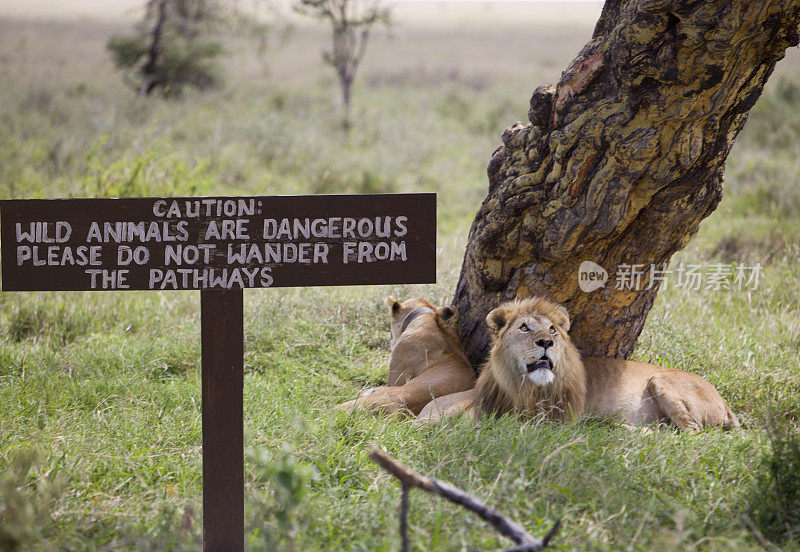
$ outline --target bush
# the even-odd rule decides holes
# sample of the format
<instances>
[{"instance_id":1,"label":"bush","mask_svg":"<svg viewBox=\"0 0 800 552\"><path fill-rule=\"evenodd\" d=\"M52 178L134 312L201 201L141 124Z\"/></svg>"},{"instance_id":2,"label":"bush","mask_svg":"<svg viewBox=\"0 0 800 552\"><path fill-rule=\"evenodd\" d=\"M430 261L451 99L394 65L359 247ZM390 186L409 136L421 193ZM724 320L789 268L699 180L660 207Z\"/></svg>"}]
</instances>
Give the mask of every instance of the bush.
<instances>
[{"instance_id":1,"label":"bush","mask_svg":"<svg viewBox=\"0 0 800 552\"><path fill-rule=\"evenodd\" d=\"M140 33L129 36L112 36L107 45L119 69L132 70L128 79L132 87L142 95L147 95L158 88L165 96L179 96L187 85L204 90L221 82L214 60L223 52L221 45L215 40L207 38L211 31L209 24L214 22L216 16L213 9L186 13L181 0L158 0L149 3Z\"/></svg>"},{"instance_id":2,"label":"bush","mask_svg":"<svg viewBox=\"0 0 800 552\"><path fill-rule=\"evenodd\" d=\"M256 494L250 506L251 518L248 524L251 528L247 537L248 549L263 551L281 549L295 550L299 526L298 517L303 507L309 507L306 503L309 484L319 476L313 466L294 460L288 450L282 450L274 457L262 448L253 448L247 452L248 459L255 469L254 485L265 487L264 492Z\"/></svg>"}]
</instances>

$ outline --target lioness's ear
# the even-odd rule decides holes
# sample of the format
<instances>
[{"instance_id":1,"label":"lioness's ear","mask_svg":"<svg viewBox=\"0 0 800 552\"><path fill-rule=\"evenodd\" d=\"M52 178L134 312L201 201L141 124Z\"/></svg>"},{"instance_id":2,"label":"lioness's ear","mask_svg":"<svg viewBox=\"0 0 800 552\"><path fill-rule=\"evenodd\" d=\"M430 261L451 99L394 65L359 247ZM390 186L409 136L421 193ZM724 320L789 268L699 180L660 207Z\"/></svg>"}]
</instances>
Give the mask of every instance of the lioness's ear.
<instances>
[{"instance_id":1,"label":"lioness's ear","mask_svg":"<svg viewBox=\"0 0 800 552\"><path fill-rule=\"evenodd\" d=\"M391 296L387 296L384 300L384 305L389 308L390 308L393 314L399 311L401 307L401 303Z\"/></svg>"},{"instance_id":2,"label":"lioness's ear","mask_svg":"<svg viewBox=\"0 0 800 552\"><path fill-rule=\"evenodd\" d=\"M561 314L563 318L557 322L565 331L569 331L570 325L570 320L568 312L566 308L561 304L556 305L556 310Z\"/></svg>"},{"instance_id":3,"label":"lioness's ear","mask_svg":"<svg viewBox=\"0 0 800 552\"><path fill-rule=\"evenodd\" d=\"M486 317L486 321L490 329L495 333L499 332L507 323L507 314L506 309L502 307L498 307L490 312Z\"/></svg>"},{"instance_id":4,"label":"lioness's ear","mask_svg":"<svg viewBox=\"0 0 800 552\"><path fill-rule=\"evenodd\" d=\"M436 312L442 319L447 320L454 315L454 309L449 306L436 307Z\"/></svg>"}]
</instances>

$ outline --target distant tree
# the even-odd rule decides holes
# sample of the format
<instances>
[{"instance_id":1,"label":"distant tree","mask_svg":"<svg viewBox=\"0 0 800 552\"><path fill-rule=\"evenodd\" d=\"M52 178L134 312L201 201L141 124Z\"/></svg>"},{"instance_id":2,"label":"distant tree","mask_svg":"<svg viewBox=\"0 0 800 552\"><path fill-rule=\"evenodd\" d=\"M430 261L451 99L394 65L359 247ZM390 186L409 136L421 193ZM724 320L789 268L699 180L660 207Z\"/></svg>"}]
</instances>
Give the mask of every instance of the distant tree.
<instances>
[{"instance_id":1,"label":"distant tree","mask_svg":"<svg viewBox=\"0 0 800 552\"><path fill-rule=\"evenodd\" d=\"M389 9L381 6L378 0L299 0L295 7L298 12L329 22L332 28L332 50L323 53L323 60L335 70L341 87L343 108L342 123L346 131L351 126L351 92L356 73L365 53L371 30L376 23L388 24L390 17Z\"/></svg>"},{"instance_id":2,"label":"distant tree","mask_svg":"<svg viewBox=\"0 0 800 552\"><path fill-rule=\"evenodd\" d=\"M219 83L218 70L213 60L222 53L222 47L216 40L208 38L221 18L220 6L213 0L147 0L143 19L136 34L125 36L115 36L110 39L107 46L114 58L116 65L122 69L133 69L131 84L141 95L146 96L158 88L166 95L179 95L187 84L203 90Z\"/></svg>"}]
</instances>

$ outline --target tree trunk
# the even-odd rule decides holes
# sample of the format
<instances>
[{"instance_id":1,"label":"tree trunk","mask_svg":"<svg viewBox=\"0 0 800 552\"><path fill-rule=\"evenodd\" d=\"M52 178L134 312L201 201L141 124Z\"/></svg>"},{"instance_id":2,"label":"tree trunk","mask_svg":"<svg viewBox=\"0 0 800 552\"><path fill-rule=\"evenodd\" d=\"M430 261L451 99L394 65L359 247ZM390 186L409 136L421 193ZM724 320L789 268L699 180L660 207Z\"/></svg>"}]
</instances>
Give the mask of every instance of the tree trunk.
<instances>
[{"instance_id":1,"label":"tree trunk","mask_svg":"<svg viewBox=\"0 0 800 552\"><path fill-rule=\"evenodd\" d=\"M489 191L473 223L455 297L455 324L470 357L476 363L485 358L489 339L484 317L500 301L531 295L542 295L564 304L572 316L571 336L584 355L629 357L658 291L659 281L650 282L650 265L662 268L676 251L682 249L722 198L724 162L763 86L787 47L799 44L800 0L607 0L592 37L562 75L557 86L540 86L531 97L528 125L517 123L503 132L503 144L488 163ZM600 264L608 273L608 283L594 292L580 291L577 269L585 259ZM643 265L642 289L616 289L615 275L627 265Z\"/></svg>"},{"instance_id":2,"label":"tree trunk","mask_svg":"<svg viewBox=\"0 0 800 552\"><path fill-rule=\"evenodd\" d=\"M342 109L342 126L345 131L349 131L351 127L351 104L352 78L346 74L340 75L340 83L342 90L342 100L343 104Z\"/></svg>"},{"instance_id":3,"label":"tree trunk","mask_svg":"<svg viewBox=\"0 0 800 552\"><path fill-rule=\"evenodd\" d=\"M159 85L156 75L161 54L163 50L162 40L163 36L163 27L167 17L166 10L167 0L158 0L156 7L157 11L156 22L152 31L150 44L147 61L143 67L142 72L144 76L144 82L140 90L140 95L147 96Z\"/></svg>"}]
</instances>

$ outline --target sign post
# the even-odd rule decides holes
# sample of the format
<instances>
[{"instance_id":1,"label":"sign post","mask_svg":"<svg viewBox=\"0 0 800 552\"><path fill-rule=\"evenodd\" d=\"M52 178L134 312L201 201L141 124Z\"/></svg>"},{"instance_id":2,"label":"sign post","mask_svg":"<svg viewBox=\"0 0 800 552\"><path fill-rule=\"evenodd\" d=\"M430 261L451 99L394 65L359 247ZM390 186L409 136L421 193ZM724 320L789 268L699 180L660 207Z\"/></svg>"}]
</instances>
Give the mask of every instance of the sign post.
<instances>
[{"instance_id":1,"label":"sign post","mask_svg":"<svg viewBox=\"0 0 800 552\"><path fill-rule=\"evenodd\" d=\"M436 194L367 195L103 199L0 200L0 241L3 291L201 290L203 485L203 539L205 552L241 552L244 547L243 415L243 288L414 283L435 283Z\"/></svg>"},{"instance_id":2,"label":"sign post","mask_svg":"<svg viewBox=\"0 0 800 552\"><path fill-rule=\"evenodd\" d=\"M204 549L210 551L240 551L244 549L243 386L243 290L224 291L201 290L202 395L203 477L203 519Z\"/></svg>"}]
</instances>

